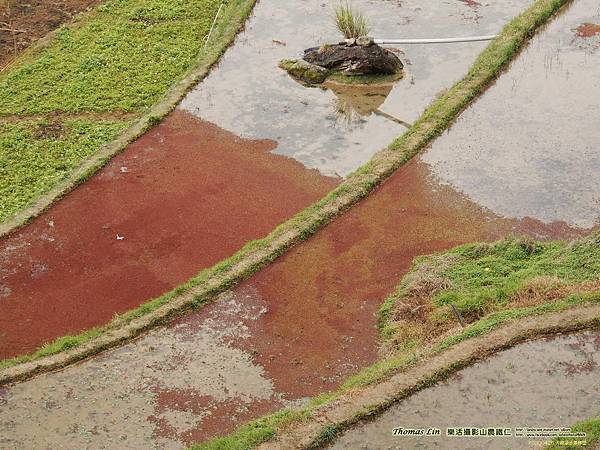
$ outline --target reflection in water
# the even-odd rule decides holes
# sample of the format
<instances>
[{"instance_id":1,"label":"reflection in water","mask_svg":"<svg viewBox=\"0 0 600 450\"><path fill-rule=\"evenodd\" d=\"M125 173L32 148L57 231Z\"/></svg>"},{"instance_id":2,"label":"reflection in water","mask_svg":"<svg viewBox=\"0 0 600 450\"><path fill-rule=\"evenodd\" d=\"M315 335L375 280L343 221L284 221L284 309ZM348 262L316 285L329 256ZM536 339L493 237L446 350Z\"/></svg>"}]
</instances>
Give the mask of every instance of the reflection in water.
<instances>
[{"instance_id":1,"label":"reflection in water","mask_svg":"<svg viewBox=\"0 0 600 450\"><path fill-rule=\"evenodd\" d=\"M417 45L404 47L401 58L405 65L405 77L396 83L382 105L379 114L355 115L342 126L331 105L337 98L331 90L307 89L297 83L277 66L281 59L301 56L305 48L340 40L331 18L334 1L312 0L280 0L260 2L246 28L210 75L187 96L180 107L206 120L243 137L276 140L278 145L274 152L293 157L308 167L317 169L324 174L345 176L369 160L373 154L386 146L405 130L405 122L414 122L441 90L449 87L464 75L486 43L466 43L449 46L431 45ZM373 34L379 36L463 36L497 33L507 21L530 4L532 0L507 0L488 2L477 7L478 20L474 20L472 7L458 0L439 2L419 0L353 0L353 6L364 10L373 26ZM390 116L401 120L390 121Z\"/></svg>"},{"instance_id":2,"label":"reflection in water","mask_svg":"<svg viewBox=\"0 0 600 450\"><path fill-rule=\"evenodd\" d=\"M589 14L596 9L597 0L579 0L549 25L513 63L509 72L499 78L481 98L463 113L449 131L438 139L423 157L440 179L479 204L499 215L512 218L532 217L545 222L564 221L573 226L588 229L600 224L600 106L596 93L600 92L600 49L593 47L596 39L600 44L600 35L585 39L574 34L578 24L590 20Z\"/></svg>"},{"instance_id":3,"label":"reflection in water","mask_svg":"<svg viewBox=\"0 0 600 450\"><path fill-rule=\"evenodd\" d=\"M575 423L600 414L600 332L596 331L529 342L510 349L457 373L449 380L416 394L397 404L373 422L359 426L347 432L333 445L332 449L385 449L408 448L431 449L520 449L543 448L532 444L528 438L507 438L472 437L461 439L444 436L447 427L551 427L570 427ZM392 435L391 430L399 426L407 428L436 427L443 430L441 437L400 437Z\"/></svg>"},{"instance_id":4,"label":"reflection in water","mask_svg":"<svg viewBox=\"0 0 600 450\"><path fill-rule=\"evenodd\" d=\"M345 84L332 81L327 81L323 84L330 89L335 95L334 109L339 122L345 123L349 126L358 122L364 122L363 118L367 118L373 114L379 115L405 127L410 127L410 124L381 111L380 108L384 103L393 88L393 83L386 83L369 85L353 84Z\"/></svg>"}]
</instances>

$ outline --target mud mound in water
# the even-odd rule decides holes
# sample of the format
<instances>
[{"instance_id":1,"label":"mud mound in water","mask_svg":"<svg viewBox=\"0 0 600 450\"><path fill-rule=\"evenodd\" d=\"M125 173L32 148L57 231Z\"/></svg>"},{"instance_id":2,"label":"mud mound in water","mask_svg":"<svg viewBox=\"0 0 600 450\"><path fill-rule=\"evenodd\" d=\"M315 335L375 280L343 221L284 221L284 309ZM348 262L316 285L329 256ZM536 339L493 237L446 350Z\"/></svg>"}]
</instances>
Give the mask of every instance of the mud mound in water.
<instances>
[{"instance_id":1,"label":"mud mound in water","mask_svg":"<svg viewBox=\"0 0 600 450\"><path fill-rule=\"evenodd\" d=\"M365 40L357 44L353 43L347 44L326 45L319 48L312 48L305 50L304 60L310 63L333 71L340 72L350 75L390 74L395 74L403 69L403 65L399 58L392 52L374 44L372 40Z\"/></svg>"}]
</instances>

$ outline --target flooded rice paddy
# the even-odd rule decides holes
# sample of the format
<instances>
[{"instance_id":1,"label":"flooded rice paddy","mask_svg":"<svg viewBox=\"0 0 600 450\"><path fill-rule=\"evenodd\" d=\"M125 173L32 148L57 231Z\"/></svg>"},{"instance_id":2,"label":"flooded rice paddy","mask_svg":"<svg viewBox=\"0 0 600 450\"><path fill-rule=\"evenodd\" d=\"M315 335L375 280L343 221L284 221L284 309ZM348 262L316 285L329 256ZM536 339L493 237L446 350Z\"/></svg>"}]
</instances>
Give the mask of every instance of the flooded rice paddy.
<instances>
[{"instance_id":1,"label":"flooded rice paddy","mask_svg":"<svg viewBox=\"0 0 600 450\"><path fill-rule=\"evenodd\" d=\"M182 107L129 147L98 174L13 235L0 240L0 299L5 313L0 318L0 358L30 352L57 337L107 323L114 316L174 288L203 269L236 252L246 241L264 236L277 225L326 194L341 180L334 175L351 171L407 128L398 119L415 120L435 95L464 74L484 44L463 44L449 48L428 46L406 51L407 75L394 86L380 87L377 92L333 87L329 90L303 88L276 66L280 58L294 55L307 45L336 38L330 23L333 4L261 1L244 31L211 75L183 101ZM459 1L436 7L429 2L366 2L362 4L380 33L395 33L400 26L405 33L469 34L497 29L530 2L507 0L498 5L477 8L477 13ZM329 154L325 161L345 161L333 170L309 161L322 161L321 151ZM322 29L328 30L321 38L316 37ZM311 154L307 160L298 154Z\"/></svg>"},{"instance_id":2,"label":"flooded rice paddy","mask_svg":"<svg viewBox=\"0 0 600 450\"><path fill-rule=\"evenodd\" d=\"M248 420L338 386L344 378L377 359L376 311L416 256L445 249L464 242L496 239L515 232L543 239L577 237L593 227L594 183L568 188L584 207L572 208L558 195L548 198L549 205L522 214L479 199L475 191L460 188L441 161L454 155L460 159L465 147L470 149L472 170L463 176L476 176L485 168L500 198L512 185L496 181L516 156L502 143L473 136L462 146L452 144L450 137L464 126L462 120L424 154L403 167L369 197L306 241L202 310L182 317L134 342L73 367L4 388L0 395L2 444L20 448L35 447L39 439L71 448L104 446L109 448L176 447L227 433ZM245 33L241 34L216 71L185 100L182 108L131 148L95 178L96 182L137 173L152 182L109 216L106 246L140 242L139 247L124 253L124 268L154 248L164 259L149 255L139 269L155 271L105 290L105 294L124 286L129 289L166 289L172 281L162 279L162 272L180 276L183 267L200 269L209 262L200 255L241 246L234 239L258 232L254 220L268 229L270 219L277 220L339 181L327 174L344 175L405 129L402 124L374 112L378 110L402 121L413 121L436 93L464 73L480 48L463 46L418 51L406 48L404 59L413 61L405 77L391 89L373 93L369 102L360 103L349 120L334 117L340 102L356 104L355 93L303 88L268 63L298 52L277 30L260 24L308 22L296 32L310 34L314 17L288 16L299 5L261 1ZM517 12L529 2L495 2L493 6L458 1L445 3L437 10L428 2L383 2L381 23L392 20L389 8L399 8L392 21L413 27L420 21L422 34L479 34L478 24L502 26L511 7ZM564 121L561 135L524 132L520 144L524 173L509 165L509 172L533 183L553 164L527 164L543 146L556 165L594 165L585 149L595 144L594 133L583 133L576 122ZM524 59L546 63L531 56L567 33L572 39L567 51L596 59L595 40L581 41L576 28L590 19L587 0L579 0L561 19L559 28L549 28L498 82L513 75ZM165 168L162 172L150 165L136 172L135 160L152 148L169 156L173 134L183 159L179 165L165 156L152 163ZM254 47L267 81L240 76L247 53ZM255 192L262 192L261 203L248 213L236 208L222 221L219 205L232 200L249 190L240 202L253 209ZM481 122L495 123L495 111L485 105L486 95L466 113L477 114ZM161 188L185 200L170 210L168 222L152 225L169 202ZM90 229L87 239L100 241L102 226L81 217L81 228ZM510 138L515 132L510 122L499 121L497 133ZM223 137L234 159L218 162ZM178 237L183 231L200 235L190 247ZM297 201L289 206L286 182L295 187ZM250 93L263 91L263 111L252 105L260 104ZM540 111L545 111L547 96L534 98ZM289 109L273 121L274 111L286 103ZM276 174L281 177L281 189L268 185ZM16 286L5 284L9 292L2 302L9 302ZM48 216L43 216L30 227L48 225ZM515 110L523 107L519 96L512 96ZM259 39L284 41L263 47ZM86 251L90 260L105 247ZM152 214L129 213L134 206ZM116 216L131 226L124 232ZM249 83L243 91L233 80ZM51 270L40 270L39 277L50 276ZM361 142L353 152L347 142ZM228 169L236 170L239 178L228 176ZM90 209L90 218L98 214L98 207ZM138 226L146 231L138 242ZM260 216L263 209L269 211L268 220ZM523 194L523 205L534 203ZM94 184L94 179L70 196ZM58 205L67 209L69 197ZM77 263L85 274L86 261ZM550 79L555 89L560 78ZM118 268L104 279L112 280Z\"/></svg>"},{"instance_id":3,"label":"flooded rice paddy","mask_svg":"<svg viewBox=\"0 0 600 450\"><path fill-rule=\"evenodd\" d=\"M249 240L262 237L306 205L319 199L337 184L336 180L307 169L292 159L270 153L276 144L272 141L243 139L181 111L177 111L115 158L96 176L74 191L29 225L0 241L0 357L4 358L33 351L47 341L110 321L114 314L126 311L179 285L205 268L231 255Z\"/></svg>"},{"instance_id":4,"label":"flooded rice paddy","mask_svg":"<svg viewBox=\"0 0 600 450\"><path fill-rule=\"evenodd\" d=\"M499 78L483 97L465 111L447 133L422 158L429 164L442 183L446 183L480 205L502 216L515 218L532 217L548 223L561 219L575 227L590 228L598 224L600 219L600 105L598 101L600 90L600 35L590 31L592 22L600 24L600 11L595 0L581 0L573 3L567 11L547 26L540 39L535 39L513 64L509 73Z\"/></svg>"},{"instance_id":5,"label":"flooded rice paddy","mask_svg":"<svg viewBox=\"0 0 600 450\"><path fill-rule=\"evenodd\" d=\"M514 450L544 448L542 439L509 437L446 437L446 429L456 427L493 428L511 428L514 436L515 428L523 427L540 428L568 428L578 422L600 415L600 332L596 331L543 339L526 343L500 353L457 373L448 380L405 399L371 422L357 426L339 437L331 449L379 450L390 449L510 449ZM408 428L437 428L442 430L442 437L425 437L393 436L392 429L397 427Z\"/></svg>"},{"instance_id":6,"label":"flooded rice paddy","mask_svg":"<svg viewBox=\"0 0 600 450\"><path fill-rule=\"evenodd\" d=\"M326 43L337 42L341 39L332 22L334 1L307 0L300 2L262 2L233 47L223 58L218 68L183 101L181 107L203 119L245 137L274 139L279 144L273 152L295 158L309 168L315 168L326 175L345 176L369 160L374 153L388 145L393 139L405 131L405 124L414 122L431 102L442 92L466 74L475 57L485 46L486 42L449 45L413 45L395 49L405 66L405 75L383 97L378 108L385 114L375 114L371 108L339 108L340 101L335 89L307 88L297 83L276 65L282 59L301 56L304 49ZM498 33L506 23L530 4L530 0L505 0L478 5L458 1L436 2L417 0L354 0L352 5L364 12L373 26L372 35L378 38L422 38L484 35Z\"/></svg>"}]
</instances>

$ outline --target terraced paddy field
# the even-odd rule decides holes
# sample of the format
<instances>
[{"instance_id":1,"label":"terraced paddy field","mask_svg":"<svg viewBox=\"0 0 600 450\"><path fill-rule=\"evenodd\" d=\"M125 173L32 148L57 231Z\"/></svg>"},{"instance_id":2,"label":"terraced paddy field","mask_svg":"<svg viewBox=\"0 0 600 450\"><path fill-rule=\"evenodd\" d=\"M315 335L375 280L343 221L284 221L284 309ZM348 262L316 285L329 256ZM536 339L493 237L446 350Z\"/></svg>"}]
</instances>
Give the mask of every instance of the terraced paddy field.
<instances>
[{"instance_id":1,"label":"terraced paddy field","mask_svg":"<svg viewBox=\"0 0 600 450\"><path fill-rule=\"evenodd\" d=\"M269 265L204 306L117 348L73 366L1 388L2 445L23 448L42 446L129 448L178 448L228 433L250 420L283 407L303 406L308 398L338 387L348 376L379 359L378 309L416 257L474 241L491 241L513 233L542 240L578 238L598 228L600 186L595 175L600 167L595 151L597 106L588 92L598 84L598 39L581 32L582 24L597 20L590 0L578 0L546 27L498 80L431 147L399 169L365 199ZM484 44L400 49L407 64L406 76L386 92L366 93L371 109L365 114L363 95L341 96L329 90L307 89L276 68L276 61L302 49L304 40L315 41L323 8L319 2L288 3L261 1L244 30L211 75L185 98L180 107L85 183L31 223L3 239L2 304L7 313L0 320L3 357L29 352L55 337L105 323L113 316L171 289L269 230L328 192L407 127L441 91L463 76ZM504 1L486 5L456 1L437 5L419 1L385 2L371 14L381 34L401 28L409 34L484 34L496 31L531 2ZM87 208L87 216L73 219L72 209ZM555 107L567 112L574 120L550 113Z\"/></svg>"},{"instance_id":2,"label":"terraced paddy field","mask_svg":"<svg viewBox=\"0 0 600 450\"><path fill-rule=\"evenodd\" d=\"M97 174L26 226L0 239L0 293L5 311L0 320L0 356L6 358L33 351L53 339L108 323L115 314L122 313L167 292L234 253L250 240L261 238L277 225L317 200L343 180L338 177L358 168L406 128L370 110L349 111L350 120L336 113L339 101L333 92L302 87L276 66L279 59L300 51L304 42L314 42L317 30L330 30L320 39L335 40L334 30L328 28L329 12L317 1L299 4L262 2L215 71L185 98L180 108L134 143ZM389 92L381 111L413 122L438 93L462 77L485 44L477 43L448 48L426 46L406 51L407 73ZM393 33L399 25L412 33L484 33L497 30L530 2L514 1L479 8L475 21L473 9L458 1L441 7L414 2L401 5L385 2L372 13L380 34ZM306 24L307 12L320 19Z\"/></svg>"}]
</instances>

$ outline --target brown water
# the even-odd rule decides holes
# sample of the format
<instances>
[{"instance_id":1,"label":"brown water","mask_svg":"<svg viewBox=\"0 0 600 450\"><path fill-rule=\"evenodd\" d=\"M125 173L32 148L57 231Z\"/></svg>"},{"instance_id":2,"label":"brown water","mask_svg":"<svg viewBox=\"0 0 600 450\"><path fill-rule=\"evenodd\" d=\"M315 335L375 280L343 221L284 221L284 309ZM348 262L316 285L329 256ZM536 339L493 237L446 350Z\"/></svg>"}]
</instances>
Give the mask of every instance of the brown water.
<instances>
[{"instance_id":1,"label":"brown water","mask_svg":"<svg viewBox=\"0 0 600 450\"><path fill-rule=\"evenodd\" d=\"M327 152L325 160L343 162L342 174L357 167L407 127L391 113L415 119L437 92L462 76L483 44L471 44L448 48L424 47L406 55L407 67L415 65L397 85L373 89L334 87L329 91L301 87L276 66L279 59L321 39L332 39L336 36L327 26L333 4L261 1L247 27L210 76L163 123L132 144L99 173L13 235L0 240L0 298L4 313L0 318L0 359L31 352L52 339L107 323L115 316L174 288L202 270L235 253L246 241L263 237L277 225L332 190L341 179L323 175L337 170L313 170L285 155L298 157L297 152ZM381 33L395 31L400 25L406 33L467 33L498 28L529 1L504 0L500 5L481 7L479 23L473 22L470 8L459 2L433 8L429 2L371 2L362 4ZM210 122L193 117L186 109L207 118ZM318 40L314 34L329 29ZM287 44L272 42L276 36Z\"/></svg>"},{"instance_id":2,"label":"brown water","mask_svg":"<svg viewBox=\"0 0 600 450\"><path fill-rule=\"evenodd\" d=\"M60 372L43 375L5 389L0 401L1 444L14 448L37 448L43 445L87 448L175 448L231 431L248 420L334 388L346 378L377 359L376 310L417 256L471 241L496 239L512 231L548 237L573 236L579 233L559 223L547 226L535 221L509 221L486 213L451 189L436 184L426 165L416 160L401 169L375 193L320 232L197 313L192 313L127 345Z\"/></svg>"},{"instance_id":3,"label":"brown water","mask_svg":"<svg viewBox=\"0 0 600 450\"><path fill-rule=\"evenodd\" d=\"M596 331L545 339L526 343L500 353L457 373L451 378L398 403L372 422L356 426L337 439L332 449L464 449L520 449L543 448L543 440L511 437L473 437L463 438L446 436L446 429L456 427L511 428L514 435L516 427L569 427L582 420L600 416L600 332ZM442 437L422 437L392 436L392 429L397 427L410 428L438 428L442 430Z\"/></svg>"},{"instance_id":4,"label":"brown water","mask_svg":"<svg viewBox=\"0 0 600 450\"><path fill-rule=\"evenodd\" d=\"M231 255L249 240L260 238L307 205L319 199L336 186L339 180L321 175L318 171L305 169L298 161L271 152L275 145L274 141L242 139L183 111L177 111L118 155L98 174L53 206L50 210L10 236L0 240L0 359L31 352L53 339L109 322L115 314L125 312L179 285L206 268Z\"/></svg>"}]
</instances>

